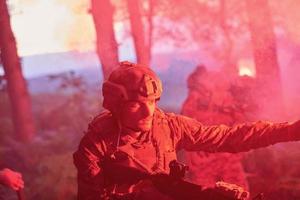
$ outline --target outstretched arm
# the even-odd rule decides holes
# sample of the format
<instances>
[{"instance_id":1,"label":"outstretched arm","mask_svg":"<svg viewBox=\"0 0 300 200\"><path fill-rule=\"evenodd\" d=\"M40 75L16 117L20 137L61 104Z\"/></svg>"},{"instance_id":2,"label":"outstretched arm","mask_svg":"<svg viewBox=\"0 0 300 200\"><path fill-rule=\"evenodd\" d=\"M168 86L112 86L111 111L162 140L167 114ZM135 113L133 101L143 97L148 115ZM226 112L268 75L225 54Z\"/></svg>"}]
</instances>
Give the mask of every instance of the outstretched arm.
<instances>
[{"instance_id":1,"label":"outstretched arm","mask_svg":"<svg viewBox=\"0 0 300 200\"><path fill-rule=\"evenodd\" d=\"M205 126L193 119L182 116L176 116L176 120L173 120L173 123L177 123L179 135L177 133L179 147L183 148L190 151L224 152L231 152L231 153L247 151L257 148L264 147L281 142L296 141L300 140L300 121L293 123L273 123L260 121L253 123L247 123L238 125L231 127L223 125L209 126Z\"/></svg>"}]
</instances>

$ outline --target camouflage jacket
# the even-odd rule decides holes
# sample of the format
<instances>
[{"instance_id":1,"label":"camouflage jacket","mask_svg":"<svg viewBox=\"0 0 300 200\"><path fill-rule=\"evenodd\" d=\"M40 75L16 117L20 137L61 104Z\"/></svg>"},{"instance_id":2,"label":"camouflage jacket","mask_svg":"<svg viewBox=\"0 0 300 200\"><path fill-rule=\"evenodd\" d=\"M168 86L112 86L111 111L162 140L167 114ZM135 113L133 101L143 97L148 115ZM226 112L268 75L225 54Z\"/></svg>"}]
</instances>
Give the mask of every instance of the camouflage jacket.
<instances>
[{"instance_id":1,"label":"camouflage jacket","mask_svg":"<svg viewBox=\"0 0 300 200\"><path fill-rule=\"evenodd\" d=\"M224 152L229 152L233 153L247 151L251 149L263 147L280 142L291 141L295 141L300 139L300 122L292 123L272 123L259 121L259 122L248 124L241 124L236 126L230 127L224 125L210 126L205 126L193 119L183 116L170 113L165 113L159 109L155 110L152 130L148 133L144 133L142 137L135 139L125 135L121 137L119 150L125 152L127 158L120 161L122 165L134 167L152 173L156 171L161 171L168 172L168 166L170 161L176 159L176 151L183 149L189 151ZM78 171L78 200L100 200L104 190L105 180L105 174L102 170L101 165L105 156L111 156L116 150L118 138L118 126L111 113L105 112L95 118L89 125L88 130L82 139L78 149L74 154L74 163ZM129 192L132 187L127 185L114 188L114 191L122 193Z\"/></svg>"}]
</instances>

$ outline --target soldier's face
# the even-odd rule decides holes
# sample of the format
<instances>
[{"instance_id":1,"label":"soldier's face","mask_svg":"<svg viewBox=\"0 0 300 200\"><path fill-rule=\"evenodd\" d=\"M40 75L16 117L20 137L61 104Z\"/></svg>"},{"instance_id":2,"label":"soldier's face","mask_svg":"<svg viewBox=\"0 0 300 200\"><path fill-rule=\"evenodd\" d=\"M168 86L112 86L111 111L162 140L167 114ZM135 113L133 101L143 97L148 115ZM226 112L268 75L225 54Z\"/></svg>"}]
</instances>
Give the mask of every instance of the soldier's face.
<instances>
[{"instance_id":1,"label":"soldier's face","mask_svg":"<svg viewBox=\"0 0 300 200\"><path fill-rule=\"evenodd\" d=\"M128 128L135 131L147 131L151 129L152 125L153 117L156 105L156 101L154 100L146 100L142 101L126 101L122 107L121 114L121 123L123 127Z\"/></svg>"}]
</instances>

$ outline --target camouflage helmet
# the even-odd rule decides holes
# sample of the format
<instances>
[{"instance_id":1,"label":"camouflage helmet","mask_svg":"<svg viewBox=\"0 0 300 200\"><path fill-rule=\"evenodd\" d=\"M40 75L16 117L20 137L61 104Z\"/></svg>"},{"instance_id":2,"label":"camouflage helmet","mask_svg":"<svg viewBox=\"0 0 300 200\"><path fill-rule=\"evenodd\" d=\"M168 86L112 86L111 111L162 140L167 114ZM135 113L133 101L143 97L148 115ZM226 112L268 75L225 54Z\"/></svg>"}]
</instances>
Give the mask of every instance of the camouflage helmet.
<instances>
[{"instance_id":1,"label":"camouflage helmet","mask_svg":"<svg viewBox=\"0 0 300 200\"><path fill-rule=\"evenodd\" d=\"M116 110L121 103L125 101L132 100L159 100L162 92L162 87L161 80L157 76L150 68L140 65L136 64L126 61L120 62L118 67L111 73L108 79L103 83L102 90L103 95L104 99L103 102L103 107L111 111Z\"/></svg>"}]
</instances>

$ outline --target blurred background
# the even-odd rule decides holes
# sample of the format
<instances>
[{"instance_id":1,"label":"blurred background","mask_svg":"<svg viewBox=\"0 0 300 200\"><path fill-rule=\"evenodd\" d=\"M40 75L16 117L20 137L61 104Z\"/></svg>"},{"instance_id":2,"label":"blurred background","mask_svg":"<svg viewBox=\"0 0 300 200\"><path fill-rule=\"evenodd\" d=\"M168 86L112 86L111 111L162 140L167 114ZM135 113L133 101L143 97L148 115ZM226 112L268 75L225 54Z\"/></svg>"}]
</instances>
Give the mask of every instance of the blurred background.
<instances>
[{"instance_id":1,"label":"blurred background","mask_svg":"<svg viewBox=\"0 0 300 200\"><path fill-rule=\"evenodd\" d=\"M76 149L89 121L102 110L101 84L119 61L127 60L150 66L163 81L164 91L159 105L164 111L184 114L197 119L205 124L222 124L231 125L259 120L278 122L294 121L300 118L300 2L296 0L279 1L275 0L76 0L0 0L0 168L7 167L22 172L25 182L25 196L31 200L76 199L76 171L72 161L72 154ZM222 154L214 156L203 153L180 153L179 158L191 165L191 171L187 178L192 182L207 184L204 180L214 181L223 179L239 183L255 194L263 191L268 199L300 199L300 143L291 142L235 155L229 154ZM18 198L14 192L6 188L0 188L0 194L7 200ZM211 175L210 179L199 174Z\"/></svg>"}]
</instances>

